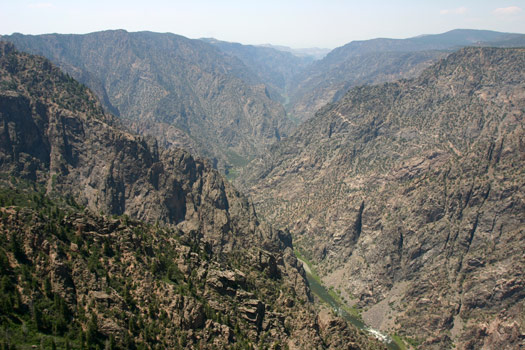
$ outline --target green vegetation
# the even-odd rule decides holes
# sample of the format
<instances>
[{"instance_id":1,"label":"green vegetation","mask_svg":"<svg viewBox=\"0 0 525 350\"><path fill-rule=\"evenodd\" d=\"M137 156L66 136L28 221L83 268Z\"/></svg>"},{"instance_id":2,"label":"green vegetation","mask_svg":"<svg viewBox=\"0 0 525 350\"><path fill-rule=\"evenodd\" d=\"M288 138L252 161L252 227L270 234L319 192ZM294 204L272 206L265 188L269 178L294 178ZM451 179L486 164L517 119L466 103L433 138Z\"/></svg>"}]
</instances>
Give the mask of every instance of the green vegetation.
<instances>
[{"instance_id":1,"label":"green vegetation","mask_svg":"<svg viewBox=\"0 0 525 350\"><path fill-rule=\"evenodd\" d=\"M404 338L403 338L397 334L392 334L394 335L391 335L392 340L394 341L399 348L401 350L407 350L407 348L405 344Z\"/></svg>"},{"instance_id":2,"label":"green vegetation","mask_svg":"<svg viewBox=\"0 0 525 350\"><path fill-rule=\"evenodd\" d=\"M2 276L0 283L0 338L3 348L11 349L15 346L35 345L45 348L98 349L103 347L113 349L117 348L115 337L100 332L100 320L109 317L120 323L129 318L127 337L120 342L119 348L140 349L147 344L154 344L163 327L159 324L169 320L157 309L158 302L153 294L146 312L133 295L137 285L123 274L116 274L108 269L109 265L121 264L119 268L123 268L119 236L108 235L104 237L79 235L67 217L89 216L71 199L51 198L44 193L41 187L19 179L11 179L11 184L0 187L0 226L3 230L0 234L0 269ZM196 283L182 273L174 262L176 252L164 243L162 250L153 246L155 239L166 239L174 234L169 230L155 229L156 238L151 235L153 227L129 221L129 218L117 218L122 224L125 220L132 229L130 238L139 243L135 251L146 257L151 256L151 273L161 280L179 284L179 294L197 297ZM120 293L129 312L103 307L98 302L86 300L86 295L72 304L63 298L73 296L67 293L68 284L60 286L49 270L51 260L64 261L57 266L63 266L69 271L77 264L83 265L93 281L107 281L106 291ZM28 251L27 247L33 239L49 242L50 251L38 250ZM200 257L206 257L206 253L200 252L198 246L191 246L190 251L198 251ZM79 249L71 250L71 245L76 245Z\"/></svg>"},{"instance_id":3,"label":"green vegetation","mask_svg":"<svg viewBox=\"0 0 525 350\"><path fill-rule=\"evenodd\" d=\"M40 237L56 242L59 253L63 253L63 242L75 239L71 227L60 224L67 213L41 191L33 191L37 188L24 181L14 180L18 188L0 187L1 224L6 234L0 235L0 268L2 275L0 286L0 323L3 345L9 347L15 344L40 344L47 348L56 347L65 348L67 343L71 346L80 347L81 339L84 334L80 322L73 320L74 312L61 295L53 292L49 276L43 278L35 262L50 259L44 252L38 252L35 260L28 256L24 248L24 235L22 231L9 229L11 223L16 220L29 225L36 219L41 223L38 227ZM97 340L94 336L90 339L94 345Z\"/></svg>"},{"instance_id":4,"label":"green vegetation","mask_svg":"<svg viewBox=\"0 0 525 350\"><path fill-rule=\"evenodd\" d=\"M173 319L180 311L167 307L174 299L185 305L194 305L192 310L202 310L202 318L228 327L234 334L230 348L236 349L266 348L263 340L254 340L248 333L252 326L236 312L239 302L227 296L218 303L230 306L217 310L210 302L210 295L204 295L206 281L200 277L198 271L213 262L209 248L171 228L143 224L126 216L100 217L77 205L71 198L49 197L41 186L16 178L0 179L0 335L0 345L7 349L18 348L30 348L34 345L47 349L117 349L184 348L197 345L191 335L204 327L204 321L193 321L182 328ZM293 292L283 288L281 280L269 278L268 271L246 263L246 256L241 250L222 257L221 268L242 268L247 275L244 289L269 306L276 303L281 294L293 298ZM104 327L109 323L122 329L123 337L107 332ZM182 260L189 270L182 271L179 264ZM173 347L172 338L174 333L177 346Z\"/></svg>"},{"instance_id":5,"label":"green vegetation","mask_svg":"<svg viewBox=\"0 0 525 350\"><path fill-rule=\"evenodd\" d=\"M320 283L321 283L321 281L317 274L315 266L313 264L307 256L306 252L299 247L295 245L294 250L295 256L301 261L305 263L308 267L310 269L312 278L313 278Z\"/></svg>"},{"instance_id":6,"label":"green vegetation","mask_svg":"<svg viewBox=\"0 0 525 350\"><path fill-rule=\"evenodd\" d=\"M340 294L336 293L333 288L334 287L330 287L327 291L330 296L348 313L354 317L362 321L362 314L361 316L362 309L357 308L349 306L341 299Z\"/></svg>"},{"instance_id":7,"label":"green vegetation","mask_svg":"<svg viewBox=\"0 0 525 350\"><path fill-rule=\"evenodd\" d=\"M286 115L287 119L289 119L293 124L297 126L297 125L301 124L302 120L293 114L287 113Z\"/></svg>"},{"instance_id":8,"label":"green vegetation","mask_svg":"<svg viewBox=\"0 0 525 350\"><path fill-rule=\"evenodd\" d=\"M403 338L405 342L411 345L409 346L413 346L411 347L418 348L420 344L421 346L422 341L420 339L408 337L404 337L406 338Z\"/></svg>"},{"instance_id":9,"label":"green vegetation","mask_svg":"<svg viewBox=\"0 0 525 350\"><path fill-rule=\"evenodd\" d=\"M237 178L239 174L241 169L247 165L254 157L244 157L231 150L226 150L225 153L228 161L231 166L227 166L225 170L225 175L227 179L231 182Z\"/></svg>"},{"instance_id":10,"label":"green vegetation","mask_svg":"<svg viewBox=\"0 0 525 350\"><path fill-rule=\"evenodd\" d=\"M325 288L313 265L301 252L300 248L296 248L294 251L296 256L299 260L304 262L309 268L310 272L307 271L306 274L309 281L313 280L317 282L337 305L339 307L343 308L348 314L362 322L361 310L359 309L348 306L341 298L339 294L334 291L333 287L329 288ZM312 291L318 296L320 300L326 303L330 306L333 307L330 302L327 302L325 296L321 295L317 289L313 288L312 287Z\"/></svg>"},{"instance_id":11,"label":"green vegetation","mask_svg":"<svg viewBox=\"0 0 525 350\"><path fill-rule=\"evenodd\" d=\"M225 176L228 181L232 182L239 176L240 172L238 168L226 168L225 172Z\"/></svg>"}]
</instances>

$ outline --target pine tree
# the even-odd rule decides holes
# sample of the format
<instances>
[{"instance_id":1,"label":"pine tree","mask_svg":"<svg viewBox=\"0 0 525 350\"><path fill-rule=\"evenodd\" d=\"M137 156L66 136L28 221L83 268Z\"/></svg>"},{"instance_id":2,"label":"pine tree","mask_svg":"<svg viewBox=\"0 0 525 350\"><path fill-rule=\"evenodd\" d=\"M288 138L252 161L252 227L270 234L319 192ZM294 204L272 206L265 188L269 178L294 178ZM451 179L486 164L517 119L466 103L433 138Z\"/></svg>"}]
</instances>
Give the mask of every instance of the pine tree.
<instances>
[{"instance_id":1,"label":"pine tree","mask_svg":"<svg viewBox=\"0 0 525 350\"><path fill-rule=\"evenodd\" d=\"M98 330L97 318L95 314L92 313L91 316L90 321L89 319L86 335L86 339L87 347L89 348L96 343L97 338Z\"/></svg>"}]
</instances>

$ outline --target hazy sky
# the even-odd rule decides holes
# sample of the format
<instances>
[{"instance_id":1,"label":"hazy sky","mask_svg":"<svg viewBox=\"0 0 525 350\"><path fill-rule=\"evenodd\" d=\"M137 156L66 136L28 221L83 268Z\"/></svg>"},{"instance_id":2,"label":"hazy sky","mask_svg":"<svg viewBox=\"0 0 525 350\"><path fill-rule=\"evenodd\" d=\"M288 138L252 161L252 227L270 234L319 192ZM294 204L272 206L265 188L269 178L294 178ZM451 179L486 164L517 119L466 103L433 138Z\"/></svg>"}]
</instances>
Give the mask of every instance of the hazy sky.
<instances>
[{"instance_id":1,"label":"hazy sky","mask_svg":"<svg viewBox=\"0 0 525 350\"><path fill-rule=\"evenodd\" d=\"M476 0L469 1L429 0L370 0L366 1L340 0L228 0L224 1L198 0L115 0L87 0L83 1L67 0L0 0L0 34L10 34L17 31L26 34L59 33L85 33L109 29L125 29L129 31L140 31L171 32L192 38L209 37L248 44L260 44L269 43L294 47L316 47L333 48L354 40L360 40L378 37L403 38L424 34L439 33L458 28L487 29L500 31L525 33L525 0L506 1Z\"/></svg>"}]
</instances>

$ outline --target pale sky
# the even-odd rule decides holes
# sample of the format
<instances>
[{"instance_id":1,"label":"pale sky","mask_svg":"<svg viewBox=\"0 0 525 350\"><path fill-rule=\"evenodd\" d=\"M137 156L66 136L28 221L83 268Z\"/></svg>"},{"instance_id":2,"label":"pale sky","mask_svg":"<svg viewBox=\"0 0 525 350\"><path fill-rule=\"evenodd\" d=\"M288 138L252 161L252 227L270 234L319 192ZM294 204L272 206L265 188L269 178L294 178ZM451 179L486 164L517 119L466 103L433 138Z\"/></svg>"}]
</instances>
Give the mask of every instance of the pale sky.
<instances>
[{"instance_id":1,"label":"pale sky","mask_svg":"<svg viewBox=\"0 0 525 350\"><path fill-rule=\"evenodd\" d=\"M221 1L201 0L114 0L88 0L84 1L66 0L0 0L0 34L10 34L17 32L28 34L59 33L86 33L110 29L124 29L130 31L170 32L192 38L213 37L221 40L239 42L245 44L263 44L267 43L290 46L296 48L311 47L334 48L355 40L363 40L379 37L404 38L425 34L435 34L458 28L475 29L484 29L508 32L525 33L525 0L469 0L461 1L439 0L370 0L366 1L340 0L232 0Z\"/></svg>"}]
</instances>

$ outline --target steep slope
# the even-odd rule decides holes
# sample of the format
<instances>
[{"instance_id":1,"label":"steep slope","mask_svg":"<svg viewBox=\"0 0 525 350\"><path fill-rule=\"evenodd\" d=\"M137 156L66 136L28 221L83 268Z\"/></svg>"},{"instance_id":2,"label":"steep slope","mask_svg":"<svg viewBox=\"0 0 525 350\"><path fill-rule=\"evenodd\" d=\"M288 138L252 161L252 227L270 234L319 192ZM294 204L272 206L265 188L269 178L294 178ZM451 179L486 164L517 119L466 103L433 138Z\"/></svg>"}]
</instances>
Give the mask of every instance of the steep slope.
<instances>
[{"instance_id":1,"label":"steep slope","mask_svg":"<svg viewBox=\"0 0 525 350\"><path fill-rule=\"evenodd\" d=\"M308 57L299 57L289 52L282 51L269 47L246 45L206 38L202 40L213 45L228 54L238 58L258 76L261 81L273 91L272 97L282 103L286 102L287 98L287 92L290 88L290 84L294 77L312 63L313 59Z\"/></svg>"},{"instance_id":2,"label":"steep slope","mask_svg":"<svg viewBox=\"0 0 525 350\"><path fill-rule=\"evenodd\" d=\"M354 41L332 51L322 60L316 62L297 77L290 98L289 113L303 121L312 117L316 111L326 104L337 101L352 87L365 84L373 84L397 80L401 78L412 78L417 76L426 68L455 49L470 45L481 45L485 43L496 44L509 47L514 46L522 41L525 35L478 30L454 30L442 34L434 35L426 35L405 39L387 39L383 38L361 41Z\"/></svg>"},{"instance_id":3,"label":"steep slope","mask_svg":"<svg viewBox=\"0 0 525 350\"><path fill-rule=\"evenodd\" d=\"M384 349L383 345L350 327L339 319L329 316L318 320L306 294L296 295L290 282L302 277L283 266L294 262L292 255L284 256L285 262L272 262L272 255L248 253L249 249L218 258L212 253L208 244L175 228L146 225L125 217L102 217L80 207L71 200L49 199L42 190L36 191L34 185L11 179L0 186L0 268L2 272L0 312L0 323L3 330L0 341L5 348L39 346L43 348L95 349L103 347L110 349L168 348L173 349L268 349L291 348L339 349L345 343L349 349Z\"/></svg>"},{"instance_id":4,"label":"steep slope","mask_svg":"<svg viewBox=\"0 0 525 350\"><path fill-rule=\"evenodd\" d=\"M354 88L338 103L327 106L288 139L272 148L266 157L252 162L240 179L249 187L258 211L283 228L289 227L302 254L315 262L324 282L335 287L360 307L366 307L365 319L380 329L411 333L422 348L438 349L456 344L459 349L495 348L511 350L523 345L525 329L524 309L525 191L525 157L523 121L525 110L525 49L467 48L453 54L428 69L418 78L375 86Z\"/></svg>"},{"instance_id":5,"label":"steep slope","mask_svg":"<svg viewBox=\"0 0 525 350\"><path fill-rule=\"evenodd\" d=\"M15 344L30 345L37 341L44 347L95 348L190 348L340 348L342 344L352 344L351 348L385 348L336 317L319 318L312 305L303 269L294 256L289 234L259 223L251 204L206 163L179 149L165 150L156 146L155 142L121 131L112 117L104 114L93 93L70 77L63 74L46 59L16 52L12 44L0 43L0 256L2 303L0 317L3 331L0 340L5 345ZM95 213L112 214L111 218Z\"/></svg>"},{"instance_id":6,"label":"steep slope","mask_svg":"<svg viewBox=\"0 0 525 350\"><path fill-rule=\"evenodd\" d=\"M271 100L265 86L239 59L226 54L199 40L191 40L177 35L146 32L130 33L119 30L93 33L85 35L64 35L56 34L33 36L16 34L2 38L12 42L21 50L47 57L73 77L92 88L98 96L107 110L123 118L130 128L142 134L154 135L165 146L182 146L199 155L215 159L221 169L231 166L239 165L265 149L267 145L279 139L281 134L286 132L288 123L282 105Z\"/></svg>"},{"instance_id":7,"label":"steep slope","mask_svg":"<svg viewBox=\"0 0 525 350\"><path fill-rule=\"evenodd\" d=\"M101 217L81 208L71 200L52 200L41 191L35 191L33 184L11 180L2 184L0 194L0 268L2 272L0 312L0 322L3 330L0 341L4 347L39 345L43 348L93 349L104 347L111 349L167 348L172 349L212 349L223 348L240 349L293 347L306 348L340 348L340 344L353 343L353 349L384 349L381 345L332 316L318 321L311 316L314 312L305 295L297 298L287 281L301 276L286 273L279 263L268 265L269 256L244 255L240 252L218 259L211 253L209 245L177 229L142 224L126 217ZM293 260L287 256L285 265Z\"/></svg>"}]
</instances>

